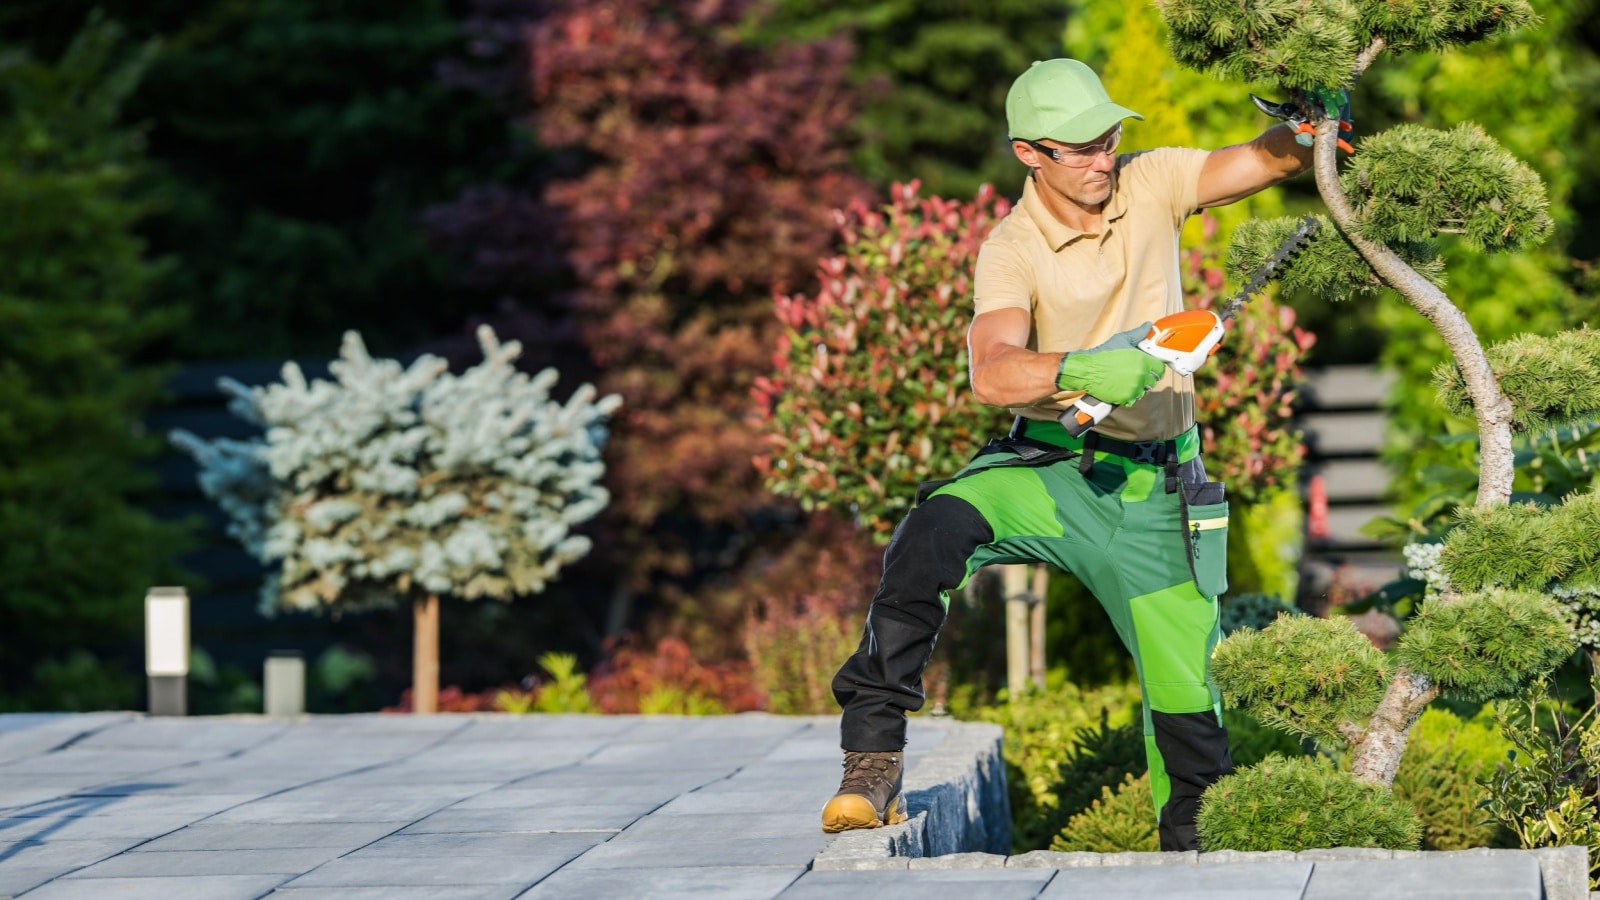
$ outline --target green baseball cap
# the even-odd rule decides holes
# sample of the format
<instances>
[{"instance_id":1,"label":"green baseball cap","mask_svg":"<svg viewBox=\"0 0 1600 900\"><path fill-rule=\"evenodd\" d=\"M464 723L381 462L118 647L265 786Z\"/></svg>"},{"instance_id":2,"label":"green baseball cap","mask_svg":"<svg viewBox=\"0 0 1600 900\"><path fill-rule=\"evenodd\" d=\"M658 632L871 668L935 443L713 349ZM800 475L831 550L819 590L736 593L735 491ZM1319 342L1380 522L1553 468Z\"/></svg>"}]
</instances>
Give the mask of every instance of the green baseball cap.
<instances>
[{"instance_id":1,"label":"green baseball cap","mask_svg":"<svg viewBox=\"0 0 1600 900\"><path fill-rule=\"evenodd\" d=\"M1126 118L1144 119L1141 115L1112 102L1096 74L1085 64L1076 60L1059 58L1033 62L1030 68L1015 80L1007 95L1006 110L1010 137L1015 140L1037 140L1046 138L1073 144L1090 142Z\"/></svg>"}]
</instances>

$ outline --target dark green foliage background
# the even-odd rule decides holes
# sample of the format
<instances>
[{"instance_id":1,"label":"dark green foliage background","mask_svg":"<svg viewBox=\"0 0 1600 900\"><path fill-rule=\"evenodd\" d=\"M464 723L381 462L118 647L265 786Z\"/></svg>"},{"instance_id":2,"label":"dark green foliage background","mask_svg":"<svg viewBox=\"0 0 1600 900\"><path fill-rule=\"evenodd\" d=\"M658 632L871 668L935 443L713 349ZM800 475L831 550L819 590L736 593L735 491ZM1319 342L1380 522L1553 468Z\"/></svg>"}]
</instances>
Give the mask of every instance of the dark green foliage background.
<instances>
[{"instance_id":1,"label":"dark green foliage background","mask_svg":"<svg viewBox=\"0 0 1600 900\"><path fill-rule=\"evenodd\" d=\"M142 349L172 330L177 318L154 290L162 268L148 259L136 228L146 209L132 191L143 165L141 133L118 122L123 103L149 62L149 48L124 40L118 28L99 20L83 30L59 61L39 62L13 58L0 65L0 215L0 450L0 710L126 707L137 697L131 670L112 659L128 653L141 619L144 590L170 574L168 561L178 546L178 530L158 523L136 505L151 479L139 467L154 443L141 433L140 416L157 392L159 372L129 365Z\"/></svg>"},{"instance_id":2,"label":"dark green foliage background","mask_svg":"<svg viewBox=\"0 0 1600 900\"><path fill-rule=\"evenodd\" d=\"M883 188L896 181L921 180L924 193L953 198L971 197L982 183L993 183L1004 197L1019 195L1023 171L1005 139L1005 96L1012 80L1033 61L1062 56L1060 33L1069 13L1069 0L941 0L935 4L909 0L775 0L773 18L763 28L774 36L812 38L846 32L853 36L858 49L851 74L867 93L868 101L854 128L860 144L853 161L859 174Z\"/></svg>"},{"instance_id":3,"label":"dark green foliage background","mask_svg":"<svg viewBox=\"0 0 1600 900\"><path fill-rule=\"evenodd\" d=\"M498 173L511 145L507 123L483 97L444 85L435 67L466 50L459 10L443 0L212 0L151 2L63 0L9 4L0 13L0 40L42 55L57 53L95 7L139 38L159 38L148 73L128 102L127 121L146 123L151 161L150 215L141 228L154 254L173 261L160 288L164 301L191 313L193 325L169 336L165 346L183 358L331 356L344 329L362 329L375 353L386 353L458 328L471 300L450 290L446 260L426 245L421 215L426 208Z\"/></svg>"}]
</instances>

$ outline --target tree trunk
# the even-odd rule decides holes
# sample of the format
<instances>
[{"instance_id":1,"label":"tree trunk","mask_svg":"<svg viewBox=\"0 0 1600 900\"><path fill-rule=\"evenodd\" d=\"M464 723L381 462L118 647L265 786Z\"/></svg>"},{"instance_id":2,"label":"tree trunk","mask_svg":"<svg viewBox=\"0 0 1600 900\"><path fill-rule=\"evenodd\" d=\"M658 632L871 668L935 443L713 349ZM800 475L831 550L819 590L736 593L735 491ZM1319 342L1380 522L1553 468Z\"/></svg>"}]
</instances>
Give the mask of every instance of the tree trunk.
<instances>
[{"instance_id":1,"label":"tree trunk","mask_svg":"<svg viewBox=\"0 0 1600 900\"><path fill-rule=\"evenodd\" d=\"M1400 665L1365 731L1352 745L1352 774L1360 782L1391 785L1408 740L1409 730L1426 707L1438 694L1438 689L1426 676L1413 674Z\"/></svg>"},{"instance_id":2,"label":"tree trunk","mask_svg":"<svg viewBox=\"0 0 1600 900\"><path fill-rule=\"evenodd\" d=\"M1014 699L1021 696L1026 689L1029 677L1031 644L1029 637L1028 569L1025 565L1001 565L1006 624L1007 671L1007 686L1008 696Z\"/></svg>"},{"instance_id":3,"label":"tree trunk","mask_svg":"<svg viewBox=\"0 0 1600 900\"><path fill-rule=\"evenodd\" d=\"M1034 685L1042 691L1046 685L1046 602L1049 574L1048 566L1044 564L1033 565L1029 632L1030 630L1030 676Z\"/></svg>"},{"instance_id":4,"label":"tree trunk","mask_svg":"<svg viewBox=\"0 0 1600 900\"><path fill-rule=\"evenodd\" d=\"M1501 393L1483 347L1464 314L1442 291L1424 278L1387 247L1360 236L1357 217L1338 179L1336 142L1340 132L1337 118L1323 118L1317 125L1314 150L1316 182L1334 223L1380 277L1435 326L1458 364L1474 406L1480 441L1480 480L1476 504L1480 507L1508 501L1515 472L1511 440L1512 404ZM1359 781L1391 785L1407 742L1410 727L1439 690L1426 676L1414 674L1399 666L1364 733L1353 742L1352 773ZM1352 85L1383 48L1382 40L1375 40L1360 56L1351 79ZM1450 592L1435 602L1450 602Z\"/></svg>"},{"instance_id":5,"label":"tree trunk","mask_svg":"<svg viewBox=\"0 0 1600 900\"><path fill-rule=\"evenodd\" d=\"M1325 118L1317 127L1315 165L1317 185L1334 222L1381 278L1435 326L1463 374L1465 385L1473 403L1480 439L1480 481L1476 505L1481 507L1508 501L1515 472L1511 436L1513 406L1501 392L1483 347L1463 312L1440 290L1424 278L1387 247L1364 239L1357 231L1357 218L1338 180L1336 150L1338 121Z\"/></svg>"},{"instance_id":6,"label":"tree trunk","mask_svg":"<svg viewBox=\"0 0 1600 900\"><path fill-rule=\"evenodd\" d=\"M1590 684L1593 691L1592 706L1600 711L1600 650L1585 647L1585 652L1591 664Z\"/></svg>"},{"instance_id":7,"label":"tree trunk","mask_svg":"<svg viewBox=\"0 0 1600 900\"><path fill-rule=\"evenodd\" d=\"M439 682L439 601L437 595L431 595L414 601L413 713L437 713Z\"/></svg>"}]
</instances>

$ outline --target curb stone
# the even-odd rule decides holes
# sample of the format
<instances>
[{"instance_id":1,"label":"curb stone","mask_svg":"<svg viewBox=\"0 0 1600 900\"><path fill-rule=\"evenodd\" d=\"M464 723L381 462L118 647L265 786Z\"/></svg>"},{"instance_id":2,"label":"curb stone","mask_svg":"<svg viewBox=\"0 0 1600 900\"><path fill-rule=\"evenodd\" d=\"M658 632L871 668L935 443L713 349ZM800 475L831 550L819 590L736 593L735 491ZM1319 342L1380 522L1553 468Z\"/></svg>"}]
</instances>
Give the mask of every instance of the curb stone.
<instances>
[{"instance_id":1,"label":"curb stone","mask_svg":"<svg viewBox=\"0 0 1600 900\"><path fill-rule=\"evenodd\" d=\"M904 776L909 819L898 825L844 832L835 836L811 864L813 870L907 869L906 859L943 857L960 854L976 857L999 856L1001 860L1010 847L1010 813L1001 751L1002 729L997 725L940 719L928 724L913 722L912 729L943 731L943 740L926 752ZM978 868L980 863L961 864L942 863L937 868Z\"/></svg>"},{"instance_id":2,"label":"curb stone","mask_svg":"<svg viewBox=\"0 0 1600 900\"><path fill-rule=\"evenodd\" d=\"M1088 867L1097 867L1101 865L1104 854L1093 852L1065 852L1044 850L1031 852L1009 857L1006 863L1007 867L1016 868L1053 868L1058 869Z\"/></svg>"}]
</instances>

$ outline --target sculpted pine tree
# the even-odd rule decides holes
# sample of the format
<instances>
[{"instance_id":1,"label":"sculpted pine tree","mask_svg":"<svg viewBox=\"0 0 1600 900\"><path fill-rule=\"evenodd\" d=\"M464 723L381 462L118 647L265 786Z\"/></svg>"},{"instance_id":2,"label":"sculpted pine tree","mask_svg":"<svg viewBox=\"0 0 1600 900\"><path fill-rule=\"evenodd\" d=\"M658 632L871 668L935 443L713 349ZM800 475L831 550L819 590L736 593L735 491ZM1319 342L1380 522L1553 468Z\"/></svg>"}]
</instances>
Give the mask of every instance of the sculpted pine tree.
<instances>
[{"instance_id":1,"label":"sculpted pine tree","mask_svg":"<svg viewBox=\"0 0 1600 900\"><path fill-rule=\"evenodd\" d=\"M1599 349L1594 332L1521 337L1503 346L1484 348L1462 310L1473 298L1447 296L1436 242L1455 239L1483 252L1515 252L1540 242L1552 227L1540 178L1473 123L1442 131L1404 125L1359 140L1343 171L1339 168L1337 98L1386 53L1441 51L1531 25L1536 19L1526 2L1386 2L1382 0L1274 0L1243 5L1227 0L1156 0L1171 32L1172 55L1184 65L1228 78L1279 88L1298 104L1314 127L1315 179L1334 227L1323 227L1283 279L1287 288L1335 300L1391 288L1434 325L1455 359L1438 372L1442 403L1477 420L1481 470L1476 506L1456 532L1502 525L1507 517L1539 518L1556 513L1507 511L1513 478L1512 432L1592 414L1600 405L1592 386ZM1518 572L1492 563L1524 549L1481 539L1473 543L1478 577L1444 582L1387 657L1348 637L1348 622L1285 619L1263 631L1246 630L1218 647L1215 674L1227 698L1290 730L1350 746L1354 787L1391 784L1412 722L1440 691L1477 700L1504 694L1563 660L1572 647L1566 624L1546 589L1558 571ZM1288 788L1268 781L1221 782L1212 792L1211 845L1255 849L1274 836L1235 826L1249 805ZM1249 222L1237 231L1229 265L1242 270L1255 265L1294 225L1289 219ZM1573 509L1543 533L1600 539L1600 522ZM1453 533L1440 562L1445 574L1466 571L1449 548L1467 543ZM1580 568L1592 554L1568 553L1567 563Z\"/></svg>"},{"instance_id":2,"label":"sculpted pine tree","mask_svg":"<svg viewBox=\"0 0 1600 900\"><path fill-rule=\"evenodd\" d=\"M512 365L522 349L516 342L501 344L487 326L477 332L485 361L455 376L441 359L425 354L409 366L369 356L359 335L349 331L332 369L337 381L308 381L293 362L283 366L283 383L252 389L224 378L233 413L265 429L263 439L204 441L187 432L173 432L172 441L199 461L201 489L230 517L229 533L260 561L279 568L263 587L262 610L357 611L412 600L416 622L413 703L417 712L434 712L438 688L438 602L440 595L504 600L540 593L564 566L587 554L591 541L571 529L598 514L608 501L599 454L605 418L621 403L615 395L596 400L594 388L581 385L563 405L549 398L558 373L549 368L530 378Z\"/></svg>"}]
</instances>

